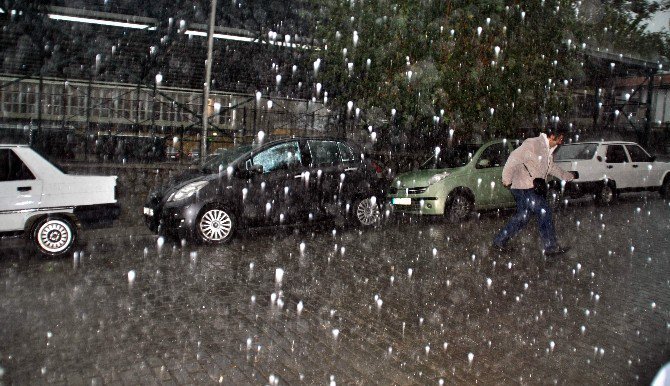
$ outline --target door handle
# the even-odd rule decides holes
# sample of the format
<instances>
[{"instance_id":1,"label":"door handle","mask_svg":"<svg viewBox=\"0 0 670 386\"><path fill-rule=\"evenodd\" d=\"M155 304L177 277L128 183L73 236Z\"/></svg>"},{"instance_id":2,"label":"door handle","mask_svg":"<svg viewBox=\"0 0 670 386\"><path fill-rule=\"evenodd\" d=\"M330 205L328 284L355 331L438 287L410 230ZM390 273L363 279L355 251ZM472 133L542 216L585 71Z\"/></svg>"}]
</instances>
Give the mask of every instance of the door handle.
<instances>
[{"instance_id":1,"label":"door handle","mask_svg":"<svg viewBox=\"0 0 670 386\"><path fill-rule=\"evenodd\" d=\"M30 191L33 188L30 186L23 186L21 187L17 187L17 191L24 192Z\"/></svg>"},{"instance_id":2,"label":"door handle","mask_svg":"<svg viewBox=\"0 0 670 386\"><path fill-rule=\"evenodd\" d=\"M638 168L638 165L632 165L633 168Z\"/></svg>"},{"instance_id":3,"label":"door handle","mask_svg":"<svg viewBox=\"0 0 670 386\"><path fill-rule=\"evenodd\" d=\"M347 168L343 171L346 171L344 172L355 171L359 169L356 167L351 167Z\"/></svg>"},{"instance_id":4,"label":"door handle","mask_svg":"<svg viewBox=\"0 0 670 386\"><path fill-rule=\"evenodd\" d=\"M303 178L303 174L297 174L299 175L294 175L294 179L299 179Z\"/></svg>"},{"instance_id":5,"label":"door handle","mask_svg":"<svg viewBox=\"0 0 670 386\"><path fill-rule=\"evenodd\" d=\"M608 165L607 167L608 169L612 169L613 167L613 165Z\"/></svg>"}]
</instances>

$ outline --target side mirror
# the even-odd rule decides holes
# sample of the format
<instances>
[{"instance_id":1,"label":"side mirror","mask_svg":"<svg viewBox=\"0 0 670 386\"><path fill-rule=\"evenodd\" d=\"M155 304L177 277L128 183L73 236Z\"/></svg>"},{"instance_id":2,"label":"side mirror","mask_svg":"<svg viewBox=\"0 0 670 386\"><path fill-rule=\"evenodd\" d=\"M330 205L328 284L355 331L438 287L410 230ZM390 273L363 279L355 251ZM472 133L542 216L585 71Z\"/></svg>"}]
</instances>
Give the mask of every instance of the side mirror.
<instances>
[{"instance_id":1,"label":"side mirror","mask_svg":"<svg viewBox=\"0 0 670 386\"><path fill-rule=\"evenodd\" d=\"M651 156L650 158L650 162L655 162L656 160L656 156Z\"/></svg>"},{"instance_id":2,"label":"side mirror","mask_svg":"<svg viewBox=\"0 0 670 386\"><path fill-rule=\"evenodd\" d=\"M604 161L603 160L603 158L599 155L595 158L600 162Z\"/></svg>"},{"instance_id":3,"label":"side mirror","mask_svg":"<svg viewBox=\"0 0 670 386\"><path fill-rule=\"evenodd\" d=\"M477 163L477 168L486 168L490 166L490 161L487 159L480 159Z\"/></svg>"}]
</instances>

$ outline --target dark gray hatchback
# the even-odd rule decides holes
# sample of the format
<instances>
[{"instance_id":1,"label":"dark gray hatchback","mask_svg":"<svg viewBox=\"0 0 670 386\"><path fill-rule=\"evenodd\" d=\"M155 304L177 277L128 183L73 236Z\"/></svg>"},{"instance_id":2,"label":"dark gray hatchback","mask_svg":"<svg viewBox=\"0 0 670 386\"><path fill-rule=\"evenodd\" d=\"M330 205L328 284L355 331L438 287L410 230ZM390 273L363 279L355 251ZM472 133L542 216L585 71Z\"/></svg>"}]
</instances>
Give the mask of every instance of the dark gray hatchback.
<instances>
[{"instance_id":1,"label":"dark gray hatchback","mask_svg":"<svg viewBox=\"0 0 670 386\"><path fill-rule=\"evenodd\" d=\"M336 139L312 138L292 138L273 141L257 147L245 146L234 147L210 158L196 174L188 174L166 186L151 192L144 208L145 222L152 231L180 239L187 239L210 244L229 242L238 228L308 223L340 216L364 226L375 226L380 220L384 189L388 182L381 178L379 167L367 160L344 141Z\"/></svg>"}]
</instances>

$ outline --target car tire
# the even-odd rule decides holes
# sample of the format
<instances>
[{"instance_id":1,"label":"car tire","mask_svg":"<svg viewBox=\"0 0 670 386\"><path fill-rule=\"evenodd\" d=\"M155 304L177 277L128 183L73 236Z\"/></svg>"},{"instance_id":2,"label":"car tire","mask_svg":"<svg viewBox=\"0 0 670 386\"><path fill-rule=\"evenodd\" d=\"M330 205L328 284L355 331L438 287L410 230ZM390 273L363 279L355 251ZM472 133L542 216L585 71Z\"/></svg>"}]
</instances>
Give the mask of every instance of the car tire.
<instances>
[{"instance_id":1,"label":"car tire","mask_svg":"<svg viewBox=\"0 0 670 386\"><path fill-rule=\"evenodd\" d=\"M63 216L49 216L41 219L35 224L31 233L31 239L37 247L42 255L50 257L55 257L64 255L71 251L77 240L77 229L74 222Z\"/></svg>"},{"instance_id":2,"label":"car tire","mask_svg":"<svg viewBox=\"0 0 670 386\"><path fill-rule=\"evenodd\" d=\"M616 197L616 189L614 183L609 182L602 183L595 196L595 201L597 205L604 206L609 205L615 201Z\"/></svg>"},{"instance_id":3,"label":"car tire","mask_svg":"<svg viewBox=\"0 0 670 386\"><path fill-rule=\"evenodd\" d=\"M214 245L223 244L229 242L234 235L237 225L235 215L223 206L213 205L204 208L198 216L195 223L195 233L197 241L207 244Z\"/></svg>"},{"instance_id":4,"label":"car tire","mask_svg":"<svg viewBox=\"0 0 670 386\"><path fill-rule=\"evenodd\" d=\"M376 196L368 196L370 197L359 198L354 201L352 219L356 225L359 225L365 227L374 227L380 223L382 216L382 209L378 199Z\"/></svg>"},{"instance_id":5,"label":"car tire","mask_svg":"<svg viewBox=\"0 0 670 386\"><path fill-rule=\"evenodd\" d=\"M448 220L452 222L457 223L463 222L470 218L474 207L474 202L469 196L462 192L456 192L448 200L445 211L445 216Z\"/></svg>"},{"instance_id":6,"label":"car tire","mask_svg":"<svg viewBox=\"0 0 670 386\"><path fill-rule=\"evenodd\" d=\"M670 175L669 175L667 176L666 176L661 187L659 191L661 195L662 198L666 199L670 199Z\"/></svg>"}]
</instances>

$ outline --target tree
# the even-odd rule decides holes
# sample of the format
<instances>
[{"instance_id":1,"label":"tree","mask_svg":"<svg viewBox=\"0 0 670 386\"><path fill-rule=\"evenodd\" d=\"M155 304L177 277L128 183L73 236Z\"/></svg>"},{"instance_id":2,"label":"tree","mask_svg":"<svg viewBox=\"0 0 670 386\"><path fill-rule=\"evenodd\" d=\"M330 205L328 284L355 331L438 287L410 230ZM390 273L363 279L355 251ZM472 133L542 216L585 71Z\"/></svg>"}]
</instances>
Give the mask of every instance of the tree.
<instances>
[{"instance_id":1,"label":"tree","mask_svg":"<svg viewBox=\"0 0 670 386\"><path fill-rule=\"evenodd\" d=\"M427 0L390 2L383 0L321 0L322 10L315 34L323 43L323 50L314 52L315 60L320 61L319 70L314 72L314 81L322 83L328 92L331 105L350 119L355 119L355 107L360 109L361 124L376 126L379 122L364 121L366 117L381 116L401 130L426 138L443 137L448 127L461 134L485 137L517 135L521 127L541 126L566 119L572 100L570 87L574 80L582 77L583 49L593 37L593 24L585 23L584 3L558 0L538 0L516 3L494 0L476 2ZM631 25L631 20L620 20L623 25Z\"/></svg>"}]
</instances>

